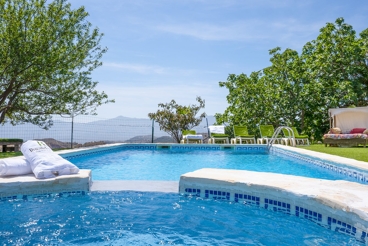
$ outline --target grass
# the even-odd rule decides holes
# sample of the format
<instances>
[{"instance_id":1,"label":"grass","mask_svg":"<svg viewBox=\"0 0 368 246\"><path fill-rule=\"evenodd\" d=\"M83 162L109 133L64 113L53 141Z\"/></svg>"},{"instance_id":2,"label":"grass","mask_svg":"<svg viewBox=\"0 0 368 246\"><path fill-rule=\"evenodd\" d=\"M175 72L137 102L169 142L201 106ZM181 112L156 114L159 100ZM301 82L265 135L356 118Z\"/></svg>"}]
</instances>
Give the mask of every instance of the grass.
<instances>
[{"instance_id":1,"label":"grass","mask_svg":"<svg viewBox=\"0 0 368 246\"><path fill-rule=\"evenodd\" d=\"M312 144L314 145L304 146L300 146L300 148L323 153L330 154L343 157L354 159L356 160L368 162L368 148L363 148L362 146L356 147L327 147L326 148L324 144Z\"/></svg>"},{"instance_id":2,"label":"grass","mask_svg":"<svg viewBox=\"0 0 368 246\"><path fill-rule=\"evenodd\" d=\"M18 151L16 152L0 152L0 159L3 158L13 157L17 156L21 156L23 155L22 152Z\"/></svg>"}]
</instances>

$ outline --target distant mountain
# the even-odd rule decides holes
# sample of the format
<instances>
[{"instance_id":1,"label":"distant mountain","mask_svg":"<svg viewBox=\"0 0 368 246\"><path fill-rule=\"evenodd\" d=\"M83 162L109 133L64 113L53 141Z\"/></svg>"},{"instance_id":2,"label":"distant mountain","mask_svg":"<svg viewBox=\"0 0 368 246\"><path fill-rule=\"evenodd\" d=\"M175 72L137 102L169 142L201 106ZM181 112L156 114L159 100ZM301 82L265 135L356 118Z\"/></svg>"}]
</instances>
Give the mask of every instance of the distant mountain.
<instances>
[{"instance_id":1,"label":"distant mountain","mask_svg":"<svg viewBox=\"0 0 368 246\"><path fill-rule=\"evenodd\" d=\"M152 143L152 136L150 135L147 135L143 136L136 136L132 138L125 141L125 143ZM175 141L169 136L163 136L161 137L155 138L153 139L153 143L175 143Z\"/></svg>"},{"instance_id":2,"label":"distant mountain","mask_svg":"<svg viewBox=\"0 0 368 246\"><path fill-rule=\"evenodd\" d=\"M144 137L144 141L151 142L153 133L155 141L170 141L168 134L162 131L157 123L153 123L151 119L136 118L132 118L121 116L115 118L104 120L99 120L93 121L94 116L88 116L88 122L86 123L76 121L78 118L72 123L70 118L64 118L58 117L54 117L54 124L48 131L31 124L24 124L13 126L10 124L5 124L0 127L0 138L22 138L24 141L32 139L45 139L49 138L58 141L71 144L70 142L81 144L88 142L96 142L100 141L109 142L126 142L139 141L143 142ZM208 125L213 125L216 119L212 116L208 116L207 119L204 119L201 124L193 129L197 131L197 133L207 133L207 122L208 120ZM164 139L160 139L160 137L165 137ZM135 141L133 137L137 137ZM141 141L137 138L142 138Z\"/></svg>"}]
</instances>

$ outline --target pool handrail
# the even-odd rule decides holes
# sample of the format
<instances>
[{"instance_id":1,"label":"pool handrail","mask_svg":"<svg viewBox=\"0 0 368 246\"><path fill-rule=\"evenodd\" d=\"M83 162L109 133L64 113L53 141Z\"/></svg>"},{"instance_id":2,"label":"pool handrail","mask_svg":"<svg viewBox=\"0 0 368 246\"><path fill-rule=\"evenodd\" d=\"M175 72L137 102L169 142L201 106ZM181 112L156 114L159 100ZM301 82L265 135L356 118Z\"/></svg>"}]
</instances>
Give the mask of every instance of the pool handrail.
<instances>
[{"instance_id":1,"label":"pool handrail","mask_svg":"<svg viewBox=\"0 0 368 246\"><path fill-rule=\"evenodd\" d=\"M272 145L276 139L277 139L279 134L281 133L282 129L286 129L288 131L289 135L288 137L284 137L282 140L286 142L286 144L289 139L290 141L290 145L294 147L296 146L296 143L294 134L293 129L287 126L279 126L275 131L270 140L267 144L267 146L268 152L272 146Z\"/></svg>"}]
</instances>

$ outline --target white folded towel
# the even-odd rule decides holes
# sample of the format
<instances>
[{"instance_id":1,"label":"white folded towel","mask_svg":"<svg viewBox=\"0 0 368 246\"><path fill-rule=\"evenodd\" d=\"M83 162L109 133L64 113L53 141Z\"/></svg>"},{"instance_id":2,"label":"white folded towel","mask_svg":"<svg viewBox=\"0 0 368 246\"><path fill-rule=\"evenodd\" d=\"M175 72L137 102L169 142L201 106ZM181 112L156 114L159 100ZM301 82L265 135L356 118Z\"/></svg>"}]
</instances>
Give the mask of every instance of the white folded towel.
<instances>
[{"instance_id":1,"label":"white folded towel","mask_svg":"<svg viewBox=\"0 0 368 246\"><path fill-rule=\"evenodd\" d=\"M23 157L13 157L15 158L10 158L0 159L0 177L3 176L8 176L23 175L32 173L32 171L30 163Z\"/></svg>"},{"instance_id":2,"label":"white folded towel","mask_svg":"<svg viewBox=\"0 0 368 246\"><path fill-rule=\"evenodd\" d=\"M40 179L47 178L52 178L61 175L65 175L74 174L79 172L79 168L67 160L52 151L52 149L47 146L47 144L42 141L28 140L27 142L23 143L21 147L21 151L25 157L29 162L33 172L36 177Z\"/></svg>"}]
</instances>

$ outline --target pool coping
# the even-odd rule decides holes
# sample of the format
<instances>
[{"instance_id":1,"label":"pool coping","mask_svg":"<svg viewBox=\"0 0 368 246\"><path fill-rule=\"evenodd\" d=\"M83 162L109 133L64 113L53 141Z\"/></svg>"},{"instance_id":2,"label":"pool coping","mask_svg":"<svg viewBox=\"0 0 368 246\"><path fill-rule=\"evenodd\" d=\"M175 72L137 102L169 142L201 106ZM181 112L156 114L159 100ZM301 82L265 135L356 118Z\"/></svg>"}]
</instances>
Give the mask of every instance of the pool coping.
<instances>
[{"instance_id":1,"label":"pool coping","mask_svg":"<svg viewBox=\"0 0 368 246\"><path fill-rule=\"evenodd\" d=\"M346 166L353 167L361 170L368 171L368 162L361 161L349 158L328 154L305 149L281 145L275 145L276 148L286 150L292 151L302 155L307 155L316 158L340 164Z\"/></svg>"},{"instance_id":2,"label":"pool coping","mask_svg":"<svg viewBox=\"0 0 368 246\"><path fill-rule=\"evenodd\" d=\"M91 192L100 191L128 191L149 192L175 193L179 193L179 181L161 181L139 180L119 180L103 181L97 180L99 181L93 181L90 190Z\"/></svg>"},{"instance_id":3,"label":"pool coping","mask_svg":"<svg viewBox=\"0 0 368 246\"><path fill-rule=\"evenodd\" d=\"M277 212L280 212L306 219L325 227L325 228L355 237L359 241L368 243L368 196L368 186L363 184L341 180L328 180L294 176L274 173L268 173L240 170L204 168L184 174L180 177L179 188L180 193L185 195L231 202L236 202L259 207Z\"/></svg>"},{"instance_id":4,"label":"pool coping","mask_svg":"<svg viewBox=\"0 0 368 246\"><path fill-rule=\"evenodd\" d=\"M61 196L67 196L77 194L84 194L90 191L91 181L91 170L85 169L80 169L78 174L74 174L57 176L53 178L45 179L37 179L33 174L29 174L17 176L10 176L0 177L0 201L5 201L15 199L21 199L26 200L31 199L34 197Z\"/></svg>"}]
</instances>

